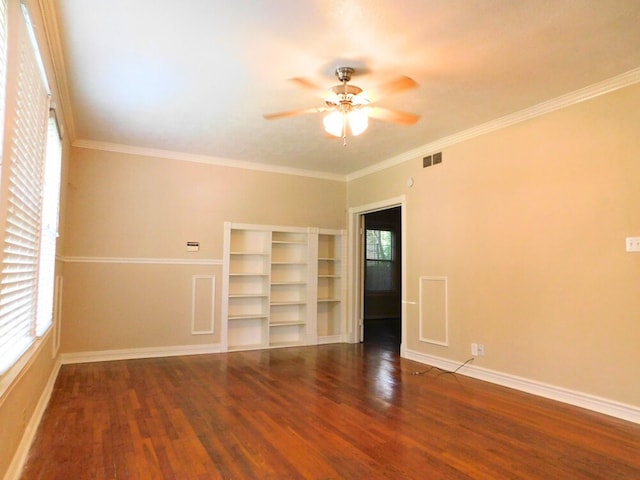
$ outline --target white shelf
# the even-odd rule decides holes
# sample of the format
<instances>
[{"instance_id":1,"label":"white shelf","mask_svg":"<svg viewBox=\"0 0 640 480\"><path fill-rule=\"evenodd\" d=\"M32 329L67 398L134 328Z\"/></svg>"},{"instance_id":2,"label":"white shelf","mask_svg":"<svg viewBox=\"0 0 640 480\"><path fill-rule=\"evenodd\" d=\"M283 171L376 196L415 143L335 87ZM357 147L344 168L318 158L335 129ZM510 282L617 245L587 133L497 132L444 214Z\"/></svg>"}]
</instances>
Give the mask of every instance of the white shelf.
<instances>
[{"instance_id":1,"label":"white shelf","mask_svg":"<svg viewBox=\"0 0 640 480\"><path fill-rule=\"evenodd\" d=\"M245 320L268 319L268 315L266 314L248 314L244 315L240 314L241 315L229 315L227 319L235 321L238 320Z\"/></svg>"},{"instance_id":2,"label":"white shelf","mask_svg":"<svg viewBox=\"0 0 640 480\"><path fill-rule=\"evenodd\" d=\"M229 298L239 299L246 298L266 298L270 297L266 294L254 294L248 293L250 294L228 294Z\"/></svg>"},{"instance_id":3,"label":"white shelf","mask_svg":"<svg viewBox=\"0 0 640 480\"><path fill-rule=\"evenodd\" d=\"M233 272L229 273L229 276L236 276L240 277L244 276L244 277L248 276L259 277L269 277L269 273L240 273Z\"/></svg>"}]
</instances>

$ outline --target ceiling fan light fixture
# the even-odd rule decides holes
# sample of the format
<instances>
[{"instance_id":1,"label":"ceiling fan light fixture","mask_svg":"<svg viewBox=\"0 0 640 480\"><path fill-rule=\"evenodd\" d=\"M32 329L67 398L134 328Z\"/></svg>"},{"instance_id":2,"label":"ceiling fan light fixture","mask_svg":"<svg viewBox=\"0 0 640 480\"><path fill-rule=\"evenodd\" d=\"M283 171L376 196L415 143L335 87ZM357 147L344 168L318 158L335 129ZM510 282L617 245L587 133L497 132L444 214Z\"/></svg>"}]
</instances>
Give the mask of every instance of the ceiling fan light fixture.
<instances>
[{"instance_id":1,"label":"ceiling fan light fixture","mask_svg":"<svg viewBox=\"0 0 640 480\"><path fill-rule=\"evenodd\" d=\"M330 113L324 117L323 122L326 132L336 137L342 137L344 132L346 117L342 112L335 110Z\"/></svg>"},{"instance_id":2,"label":"ceiling fan light fixture","mask_svg":"<svg viewBox=\"0 0 640 480\"><path fill-rule=\"evenodd\" d=\"M365 111L358 109L346 111L335 110L325 116L323 122L326 131L331 135L338 137L344 137L346 132L347 123L353 136L357 136L364 132L368 127L368 116Z\"/></svg>"},{"instance_id":3,"label":"ceiling fan light fixture","mask_svg":"<svg viewBox=\"0 0 640 480\"><path fill-rule=\"evenodd\" d=\"M355 110L351 110L348 114L348 120L351 131L353 136L357 136L364 132L368 127L368 116L363 110L357 109Z\"/></svg>"}]
</instances>

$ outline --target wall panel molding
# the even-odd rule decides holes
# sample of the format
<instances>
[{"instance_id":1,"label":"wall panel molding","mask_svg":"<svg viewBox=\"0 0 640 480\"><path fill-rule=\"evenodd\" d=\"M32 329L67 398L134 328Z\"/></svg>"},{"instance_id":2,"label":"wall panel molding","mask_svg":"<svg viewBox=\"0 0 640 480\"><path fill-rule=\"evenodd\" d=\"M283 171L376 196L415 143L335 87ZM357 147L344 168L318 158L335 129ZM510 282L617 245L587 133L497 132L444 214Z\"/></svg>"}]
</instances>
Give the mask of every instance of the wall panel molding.
<instances>
[{"instance_id":1,"label":"wall panel molding","mask_svg":"<svg viewBox=\"0 0 640 480\"><path fill-rule=\"evenodd\" d=\"M419 341L444 346L448 346L448 308L447 277L433 276L421 276L419 279Z\"/></svg>"},{"instance_id":2,"label":"wall panel molding","mask_svg":"<svg viewBox=\"0 0 640 480\"><path fill-rule=\"evenodd\" d=\"M215 310L215 297L216 279L215 275L194 275L192 278L192 324L191 334L195 335L214 334Z\"/></svg>"},{"instance_id":3,"label":"wall panel molding","mask_svg":"<svg viewBox=\"0 0 640 480\"><path fill-rule=\"evenodd\" d=\"M63 275L56 275L54 283L54 295L52 335L53 335L52 342L52 358L56 357L59 351L61 339L61 328L63 288Z\"/></svg>"}]
</instances>

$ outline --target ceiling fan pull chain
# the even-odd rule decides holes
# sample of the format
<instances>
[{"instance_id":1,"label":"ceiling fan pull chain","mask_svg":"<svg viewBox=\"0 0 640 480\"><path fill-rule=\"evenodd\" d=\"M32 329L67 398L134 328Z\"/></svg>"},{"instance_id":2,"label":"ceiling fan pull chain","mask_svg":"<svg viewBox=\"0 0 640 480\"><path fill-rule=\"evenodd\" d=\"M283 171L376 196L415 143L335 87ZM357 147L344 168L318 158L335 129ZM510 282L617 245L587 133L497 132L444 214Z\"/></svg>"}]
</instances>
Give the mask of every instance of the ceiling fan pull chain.
<instances>
[{"instance_id":1,"label":"ceiling fan pull chain","mask_svg":"<svg viewBox=\"0 0 640 480\"><path fill-rule=\"evenodd\" d=\"M342 116L342 133L343 143L343 147L346 147L347 145L346 136L347 120L347 116L346 116L343 111Z\"/></svg>"}]
</instances>

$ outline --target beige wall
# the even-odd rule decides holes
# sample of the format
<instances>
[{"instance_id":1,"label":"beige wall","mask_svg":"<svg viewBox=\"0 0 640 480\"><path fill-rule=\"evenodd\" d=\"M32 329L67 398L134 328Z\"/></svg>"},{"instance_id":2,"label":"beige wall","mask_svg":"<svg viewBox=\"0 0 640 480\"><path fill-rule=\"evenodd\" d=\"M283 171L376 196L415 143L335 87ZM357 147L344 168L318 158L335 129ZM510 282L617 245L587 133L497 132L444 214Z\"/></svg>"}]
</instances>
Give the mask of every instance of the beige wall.
<instances>
[{"instance_id":1,"label":"beige wall","mask_svg":"<svg viewBox=\"0 0 640 480\"><path fill-rule=\"evenodd\" d=\"M257 171L77 148L72 151L68 205L62 351L67 353L138 348L215 344L219 342L222 275L222 265L183 265L162 263L168 260L221 261L223 254L223 225L225 221L274 225L331 228L345 228L346 183L337 181ZM214 275L216 279L215 333L211 335L191 335L191 288L193 275ZM200 241L200 251L192 254L186 251L186 241ZM141 259L157 259L155 263L132 263ZM118 258L120 263L100 263Z\"/></svg>"},{"instance_id":2,"label":"beige wall","mask_svg":"<svg viewBox=\"0 0 640 480\"><path fill-rule=\"evenodd\" d=\"M449 347L438 346L419 341L418 306L407 305L408 349L461 362L470 357L470 343L485 343L486 356L476 359L475 365L634 405L640 407L640 384L636 368L640 363L640 294L640 253L625 253L625 236L640 236L640 109L640 86L634 86L443 149L443 164L423 169L420 159L349 182L348 205L354 207L405 194L407 199L407 300L418 300L418 278L424 274L449 277ZM413 188L405 186L408 177L416 179Z\"/></svg>"}]
</instances>

